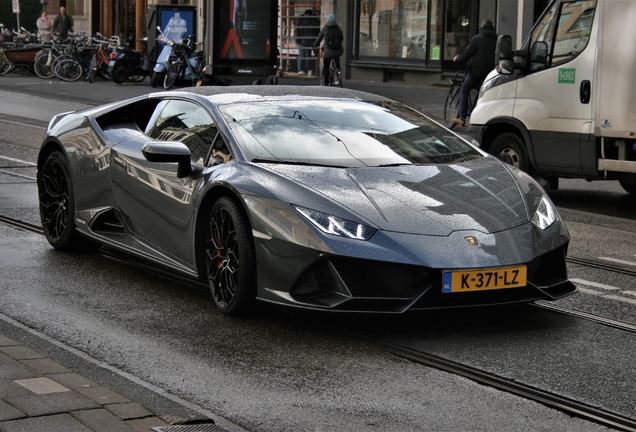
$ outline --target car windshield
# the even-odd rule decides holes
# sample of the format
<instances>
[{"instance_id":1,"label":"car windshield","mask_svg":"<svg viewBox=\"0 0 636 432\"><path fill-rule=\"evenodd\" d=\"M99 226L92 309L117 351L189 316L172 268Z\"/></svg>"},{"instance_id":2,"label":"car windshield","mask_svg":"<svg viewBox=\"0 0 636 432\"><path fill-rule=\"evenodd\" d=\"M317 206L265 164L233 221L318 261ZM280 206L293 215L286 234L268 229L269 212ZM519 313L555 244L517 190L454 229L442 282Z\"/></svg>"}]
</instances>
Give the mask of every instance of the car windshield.
<instances>
[{"instance_id":1,"label":"car windshield","mask_svg":"<svg viewBox=\"0 0 636 432\"><path fill-rule=\"evenodd\" d=\"M351 100L316 99L299 101L264 101L228 104L218 107L229 123L245 153L251 161L348 167L454 163L483 157L481 153L461 139L405 106L391 103L374 103Z\"/></svg>"}]
</instances>

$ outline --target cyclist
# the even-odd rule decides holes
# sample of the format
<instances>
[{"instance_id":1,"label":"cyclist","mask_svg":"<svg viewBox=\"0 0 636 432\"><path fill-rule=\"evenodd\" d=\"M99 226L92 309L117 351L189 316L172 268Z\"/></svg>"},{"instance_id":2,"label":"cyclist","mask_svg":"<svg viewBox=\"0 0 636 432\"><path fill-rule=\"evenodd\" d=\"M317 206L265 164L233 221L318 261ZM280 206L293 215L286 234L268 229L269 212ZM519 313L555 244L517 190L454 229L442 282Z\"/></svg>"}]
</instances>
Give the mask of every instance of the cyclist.
<instances>
[{"instance_id":1,"label":"cyclist","mask_svg":"<svg viewBox=\"0 0 636 432\"><path fill-rule=\"evenodd\" d=\"M326 85L338 85L338 82L331 83L329 70L332 62L334 62L336 68L340 71L340 56L344 53L343 42L344 37L341 27L337 24L335 14L329 14L327 18L327 23L321 30L313 45L315 47L319 46L324 38L323 69L323 80Z\"/></svg>"},{"instance_id":2,"label":"cyclist","mask_svg":"<svg viewBox=\"0 0 636 432\"><path fill-rule=\"evenodd\" d=\"M493 23L489 20L482 21L477 35L472 38L469 45L466 50L462 55L456 55L453 60L455 62L463 62L468 61L467 73L465 77L460 91L459 118L453 118L452 121L456 124L463 127L466 123L468 99L470 91L476 86L481 85L488 74L495 67L495 56L497 36Z\"/></svg>"}]
</instances>

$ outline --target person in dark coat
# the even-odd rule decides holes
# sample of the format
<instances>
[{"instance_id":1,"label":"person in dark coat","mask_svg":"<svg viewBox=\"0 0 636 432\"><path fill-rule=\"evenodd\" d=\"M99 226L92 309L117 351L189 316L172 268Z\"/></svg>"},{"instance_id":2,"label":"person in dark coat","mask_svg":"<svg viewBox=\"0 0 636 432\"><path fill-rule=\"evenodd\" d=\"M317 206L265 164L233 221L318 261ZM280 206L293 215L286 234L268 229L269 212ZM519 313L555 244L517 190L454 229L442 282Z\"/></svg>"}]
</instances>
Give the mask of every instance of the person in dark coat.
<instances>
[{"instance_id":1,"label":"person in dark coat","mask_svg":"<svg viewBox=\"0 0 636 432\"><path fill-rule=\"evenodd\" d=\"M63 5L59 10L60 12L58 16L54 20L51 28L52 32L58 32L60 39L64 39L68 38L68 33L73 31L73 21L71 17L66 14L66 9Z\"/></svg>"},{"instance_id":2,"label":"person in dark coat","mask_svg":"<svg viewBox=\"0 0 636 432\"><path fill-rule=\"evenodd\" d=\"M452 121L460 126L465 126L467 114L468 99L470 91L477 85L481 85L487 76L495 67L495 56L497 36L493 23L489 20L483 20L477 35L472 38L469 45L464 53L454 57L453 62L463 62L468 61L468 67L466 75L460 91L459 118L453 118Z\"/></svg>"},{"instance_id":3,"label":"person in dark coat","mask_svg":"<svg viewBox=\"0 0 636 432\"><path fill-rule=\"evenodd\" d=\"M336 67L340 70L340 57L344 52L343 44L341 43L339 48L330 48L325 41L323 56L323 79L326 84L330 84L329 73L329 69L333 61ZM330 14L327 18L327 23L321 30L318 36L311 46L317 47L326 38L330 30L334 28L339 32L340 40L343 41L343 34L342 30L336 21L336 18L334 14Z\"/></svg>"},{"instance_id":4,"label":"person in dark coat","mask_svg":"<svg viewBox=\"0 0 636 432\"><path fill-rule=\"evenodd\" d=\"M313 43L320 31L320 22L317 16L313 15L313 10L307 9L296 27L296 36L299 45L298 64L297 63L299 75L305 75L309 69L310 76L313 72L312 62L304 59L314 55L311 48Z\"/></svg>"}]
</instances>

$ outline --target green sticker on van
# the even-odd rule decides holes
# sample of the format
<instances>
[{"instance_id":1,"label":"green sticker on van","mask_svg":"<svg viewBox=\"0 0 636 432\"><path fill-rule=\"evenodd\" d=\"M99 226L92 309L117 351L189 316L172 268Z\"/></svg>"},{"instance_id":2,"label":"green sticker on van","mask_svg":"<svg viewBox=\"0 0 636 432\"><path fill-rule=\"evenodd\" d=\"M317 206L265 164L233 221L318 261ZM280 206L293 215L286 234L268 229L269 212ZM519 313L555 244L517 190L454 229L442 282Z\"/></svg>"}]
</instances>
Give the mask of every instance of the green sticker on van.
<instances>
[{"instance_id":1,"label":"green sticker on van","mask_svg":"<svg viewBox=\"0 0 636 432\"><path fill-rule=\"evenodd\" d=\"M558 79L558 83L570 84L574 84L575 82L575 75L576 69L572 68L560 68L559 71Z\"/></svg>"}]
</instances>

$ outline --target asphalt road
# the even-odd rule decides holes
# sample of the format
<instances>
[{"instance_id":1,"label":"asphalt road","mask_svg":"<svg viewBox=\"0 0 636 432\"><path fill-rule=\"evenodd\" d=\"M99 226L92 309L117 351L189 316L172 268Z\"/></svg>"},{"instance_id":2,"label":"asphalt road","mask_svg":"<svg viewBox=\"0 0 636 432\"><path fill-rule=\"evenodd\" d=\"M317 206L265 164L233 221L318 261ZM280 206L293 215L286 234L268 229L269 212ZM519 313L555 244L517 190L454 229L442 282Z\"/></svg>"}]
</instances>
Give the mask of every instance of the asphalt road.
<instances>
[{"instance_id":1,"label":"asphalt road","mask_svg":"<svg viewBox=\"0 0 636 432\"><path fill-rule=\"evenodd\" d=\"M405 317L325 317L265 308L252 319L231 319L217 312L208 291L148 272L133 265L95 253L67 254L53 251L41 236L0 224L0 277L2 281L1 314L229 420L238 428L267 431L292 430L602 430L606 428L467 379L402 359L327 329L335 325L469 364L487 371L597 405L626 416L636 417L634 382L635 336L595 323L530 308L491 309L416 314ZM50 82L31 77L0 78L0 143L3 157L0 173L0 213L17 219L38 223L33 161L48 117L58 112L148 92L151 86ZM551 195L573 205L560 208L572 234L571 255L596 258L633 259L636 222L622 210L633 201L612 183L594 184L568 181L565 188ZM602 315L634 321L636 305L611 299L602 292L568 298L563 304ZM571 277L629 291L634 278L572 266ZM439 98L440 88L421 89L420 100ZM414 98L415 91L400 88L401 94ZM431 115L439 108L432 101L427 109Z\"/></svg>"}]
</instances>

